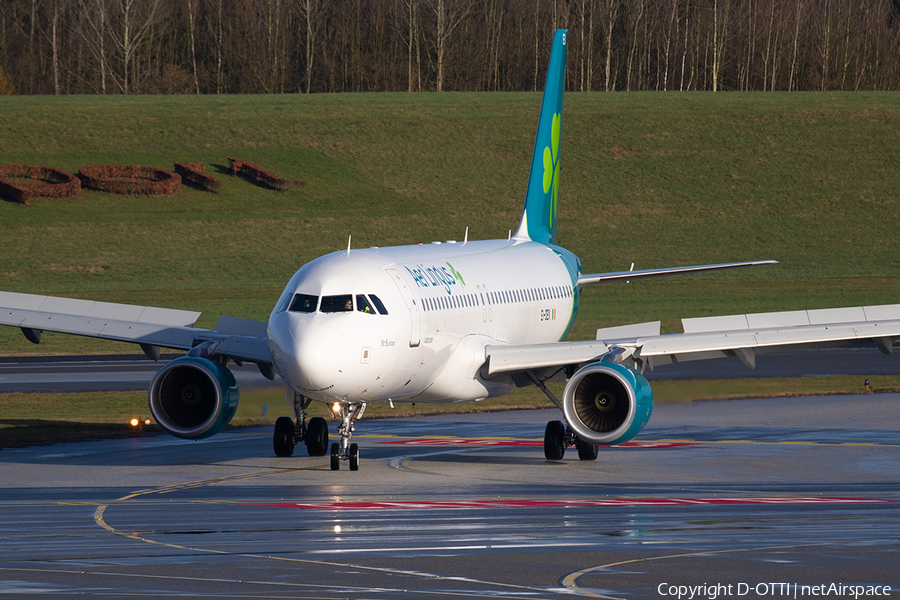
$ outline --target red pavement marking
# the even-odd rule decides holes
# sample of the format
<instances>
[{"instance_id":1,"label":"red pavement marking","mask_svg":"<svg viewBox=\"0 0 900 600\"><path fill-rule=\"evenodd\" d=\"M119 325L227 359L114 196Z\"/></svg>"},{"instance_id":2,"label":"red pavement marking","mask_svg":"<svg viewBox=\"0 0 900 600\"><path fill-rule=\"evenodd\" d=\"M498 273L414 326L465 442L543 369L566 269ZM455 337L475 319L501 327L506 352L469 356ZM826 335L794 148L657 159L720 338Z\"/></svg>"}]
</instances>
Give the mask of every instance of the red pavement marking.
<instances>
[{"instance_id":1,"label":"red pavement marking","mask_svg":"<svg viewBox=\"0 0 900 600\"><path fill-rule=\"evenodd\" d=\"M491 439L477 438L473 439L457 438L417 438L406 440L394 440L378 442L382 444L404 445L441 446L506 446L529 447L543 447L543 440ZM618 448L664 448L696 445L700 442L673 442L633 441L614 446Z\"/></svg>"},{"instance_id":2,"label":"red pavement marking","mask_svg":"<svg viewBox=\"0 0 900 600\"><path fill-rule=\"evenodd\" d=\"M667 506L736 505L789 504L856 504L860 503L875 504L900 502L900 500L885 499L827 497L776 496L770 497L670 498L598 499L486 499L455 501L354 501L336 502L330 501L312 502L248 504L254 506L341 511L346 510L421 510L466 509L529 508L578 508L601 507Z\"/></svg>"}]
</instances>

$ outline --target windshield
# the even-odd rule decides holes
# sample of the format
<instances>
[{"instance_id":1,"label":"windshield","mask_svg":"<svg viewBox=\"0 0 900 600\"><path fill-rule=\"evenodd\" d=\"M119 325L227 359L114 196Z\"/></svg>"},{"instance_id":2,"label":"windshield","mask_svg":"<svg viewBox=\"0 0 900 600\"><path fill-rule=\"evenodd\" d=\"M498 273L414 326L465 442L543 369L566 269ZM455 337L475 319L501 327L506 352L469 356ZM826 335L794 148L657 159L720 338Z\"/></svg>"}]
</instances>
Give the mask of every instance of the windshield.
<instances>
[{"instance_id":1,"label":"windshield","mask_svg":"<svg viewBox=\"0 0 900 600\"><path fill-rule=\"evenodd\" d=\"M294 294L294 297L289 309L292 312L310 313L315 312L319 297L310 295L302 294Z\"/></svg>"},{"instance_id":2,"label":"windshield","mask_svg":"<svg viewBox=\"0 0 900 600\"><path fill-rule=\"evenodd\" d=\"M320 311L326 313L349 312L353 310L352 295L350 294L344 294L346 295L323 296Z\"/></svg>"}]
</instances>

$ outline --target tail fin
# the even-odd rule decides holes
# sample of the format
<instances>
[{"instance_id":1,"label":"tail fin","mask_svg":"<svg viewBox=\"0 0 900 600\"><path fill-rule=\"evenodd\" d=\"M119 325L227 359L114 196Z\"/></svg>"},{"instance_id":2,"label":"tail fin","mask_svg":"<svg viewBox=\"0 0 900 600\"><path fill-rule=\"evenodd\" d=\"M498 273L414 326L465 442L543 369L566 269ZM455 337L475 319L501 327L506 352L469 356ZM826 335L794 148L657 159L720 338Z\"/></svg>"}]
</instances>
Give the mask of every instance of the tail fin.
<instances>
[{"instance_id":1,"label":"tail fin","mask_svg":"<svg viewBox=\"0 0 900 600\"><path fill-rule=\"evenodd\" d=\"M557 30L555 34L548 69L539 121L522 219L514 237L518 240L530 240L556 245L557 235L557 224L560 139L562 130L563 96L565 85L565 73L567 46L567 30Z\"/></svg>"}]
</instances>

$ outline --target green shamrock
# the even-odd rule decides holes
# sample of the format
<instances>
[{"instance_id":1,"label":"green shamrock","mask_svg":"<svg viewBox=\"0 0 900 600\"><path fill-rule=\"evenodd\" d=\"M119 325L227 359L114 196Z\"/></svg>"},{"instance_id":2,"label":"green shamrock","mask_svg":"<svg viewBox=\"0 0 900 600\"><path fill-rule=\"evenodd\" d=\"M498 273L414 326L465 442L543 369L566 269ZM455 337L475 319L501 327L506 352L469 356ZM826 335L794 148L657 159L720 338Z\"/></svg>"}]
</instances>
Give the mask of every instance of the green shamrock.
<instances>
[{"instance_id":1,"label":"green shamrock","mask_svg":"<svg viewBox=\"0 0 900 600\"><path fill-rule=\"evenodd\" d=\"M552 226L553 220L556 214L558 193L559 163L559 151L560 128L561 119L559 113L555 113L552 119L551 146L546 146L543 155L544 170L543 177L543 188L545 194L549 192L552 186L550 224Z\"/></svg>"},{"instance_id":2,"label":"green shamrock","mask_svg":"<svg viewBox=\"0 0 900 600\"><path fill-rule=\"evenodd\" d=\"M449 262L445 263L450 267L451 272L455 278L459 280L464 287L466 285L462 276L459 272L455 270Z\"/></svg>"}]
</instances>

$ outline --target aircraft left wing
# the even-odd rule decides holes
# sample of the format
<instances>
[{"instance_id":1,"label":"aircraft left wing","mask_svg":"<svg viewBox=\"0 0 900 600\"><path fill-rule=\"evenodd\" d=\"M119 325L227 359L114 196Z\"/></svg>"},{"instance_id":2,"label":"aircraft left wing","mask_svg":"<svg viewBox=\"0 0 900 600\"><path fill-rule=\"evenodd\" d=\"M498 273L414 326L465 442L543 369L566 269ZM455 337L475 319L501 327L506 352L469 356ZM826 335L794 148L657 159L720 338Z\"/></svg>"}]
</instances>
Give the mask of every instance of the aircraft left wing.
<instances>
[{"instance_id":1,"label":"aircraft left wing","mask_svg":"<svg viewBox=\"0 0 900 600\"><path fill-rule=\"evenodd\" d=\"M203 344L207 354L257 363L265 376L273 375L267 339L266 323L221 316L214 330L194 328L195 324L201 313L188 311L7 292L0 292L0 325L20 327L28 340L39 344L42 330L139 344L146 355L157 360L160 347L189 351Z\"/></svg>"},{"instance_id":2,"label":"aircraft left wing","mask_svg":"<svg viewBox=\"0 0 900 600\"><path fill-rule=\"evenodd\" d=\"M520 345L492 345L485 348L485 375L539 372L545 376L557 370L603 360L626 364L642 371L667 363L735 356L748 368L753 369L757 353L841 345L853 342L870 341L884 354L892 354L894 342L900 341L900 304L863 307L764 313L683 319L684 334L659 335L659 322L631 325L597 330L597 340Z\"/></svg>"},{"instance_id":3,"label":"aircraft left wing","mask_svg":"<svg viewBox=\"0 0 900 600\"><path fill-rule=\"evenodd\" d=\"M753 261L704 265L651 269L580 275L577 280L577 285L580 287L605 283L626 282L634 280L712 271L766 265L777 264L776 260L764 260L762 261Z\"/></svg>"}]
</instances>

